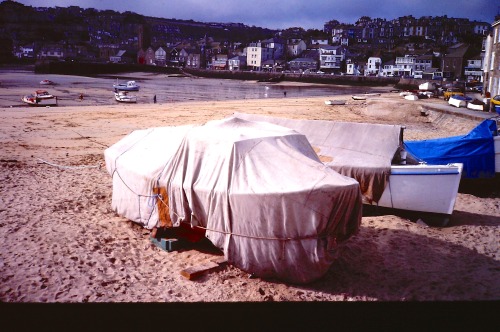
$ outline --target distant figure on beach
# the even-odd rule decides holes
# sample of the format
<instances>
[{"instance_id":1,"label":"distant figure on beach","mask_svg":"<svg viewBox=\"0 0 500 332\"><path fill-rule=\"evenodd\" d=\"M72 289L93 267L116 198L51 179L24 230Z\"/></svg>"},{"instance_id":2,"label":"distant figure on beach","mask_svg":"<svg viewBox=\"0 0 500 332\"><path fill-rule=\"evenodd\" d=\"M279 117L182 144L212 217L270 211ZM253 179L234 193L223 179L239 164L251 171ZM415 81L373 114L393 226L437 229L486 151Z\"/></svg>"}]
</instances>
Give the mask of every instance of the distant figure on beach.
<instances>
[{"instance_id":1,"label":"distant figure on beach","mask_svg":"<svg viewBox=\"0 0 500 332\"><path fill-rule=\"evenodd\" d=\"M284 91L284 97L286 97L287 93L288 92Z\"/></svg>"},{"instance_id":2,"label":"distant figure on beach","mask_svg":"<svg viewBox=\"0 0 500 332\"><path fill-rule=\"evenodd\" d=\"M83 93L80 93L79 98L81 102L83 99Z\"/></svg>"},{"instance_id":3,"label":"distant figure on beach","mask_svg":"<svg viewBox=\"0 0 500 332\"><path fill-rule=\"evenodd\" d=\"M157 101L156 95L155 94L153 100L155 104Z\"/></svg>"}]
</instances>

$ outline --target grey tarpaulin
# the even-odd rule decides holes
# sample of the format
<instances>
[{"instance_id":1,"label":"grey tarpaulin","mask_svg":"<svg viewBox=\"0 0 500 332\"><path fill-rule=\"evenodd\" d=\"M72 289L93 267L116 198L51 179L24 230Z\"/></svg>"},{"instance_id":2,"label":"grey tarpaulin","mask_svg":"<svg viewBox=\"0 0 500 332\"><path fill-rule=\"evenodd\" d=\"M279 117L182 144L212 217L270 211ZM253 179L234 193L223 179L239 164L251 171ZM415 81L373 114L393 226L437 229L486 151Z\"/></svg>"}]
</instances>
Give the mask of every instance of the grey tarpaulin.
<instances>
[{"instance_id":1,"label":"grey tarpaulin","mask_svg":"<svg viewBox=\"0 0 500 332\"><path fill-rule=\"evenodd\" d=\"M293 129L305 135L317 153L321 161L329 167L346 176L356 179L359 183L365 201L369 203L378 202L388 182L391 168L391 162L402 143L402 126L394 125L340 122L321 120L310 120L281 118L251 114L235 113L236 117L252 121L262 121L275 124Z\"/></svg>"},{"instance_id":2,"label":"grey tarpaulin","mask_svg":"<svg viewBox=\"0 0 500 332\"><path fill-rule=\"evenodd\" d=\"M152 187L165 187L173 226L188 223L206 230L206 236L213 244L222 249L229 262L237 267L261 277L274 277L291 282L302 283L313 281L326 273L335 257L335 249L358 230L361 219L361 195L358 183L352 179L341 175L321 163L305 136L293 130L276 125L231 118L195 126L156 128L132 133L105 151L107 169L113 176L113 208L120 214L149 228L155 227L159 222L157 205L136 197L141 195L150 199L155 197ZM131 194L128 187L136 191Z\"/></svg>"}]
</instances>

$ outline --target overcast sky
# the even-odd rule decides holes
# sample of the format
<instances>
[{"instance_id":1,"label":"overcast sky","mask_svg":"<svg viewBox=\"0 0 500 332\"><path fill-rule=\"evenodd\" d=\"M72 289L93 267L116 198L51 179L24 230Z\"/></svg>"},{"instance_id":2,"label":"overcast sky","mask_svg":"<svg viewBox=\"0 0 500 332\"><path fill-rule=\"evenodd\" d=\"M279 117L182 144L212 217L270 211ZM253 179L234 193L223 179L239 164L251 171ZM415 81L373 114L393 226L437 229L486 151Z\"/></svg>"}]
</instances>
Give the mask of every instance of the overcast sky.
<instances>
[{"instance_id":1,"label":"overcast sky","mask_svg":"<svg viewBox=\"0 0 500 332\"><path fill-rule=\"evenodd\" d=\"M136 0L16 0L22 4L37 7L67 7L72 5L84 8L94 8L100 10L109 9L121 12L129 11L148 16L192 20L204 22L241 23L248 25L274 29L285 29L291 27L301 27L305 29L323 29L323 24L335 18L342 23L354 23L362 16L368 16L372 18L379 18L392 19L407 15L411 15L417 18L424 16L446 16L456 18L466 18L473 20L493 23L495 16L500 12L500 1L496 0L154 0L150 1Z\"/></svg>"}]
</instances>

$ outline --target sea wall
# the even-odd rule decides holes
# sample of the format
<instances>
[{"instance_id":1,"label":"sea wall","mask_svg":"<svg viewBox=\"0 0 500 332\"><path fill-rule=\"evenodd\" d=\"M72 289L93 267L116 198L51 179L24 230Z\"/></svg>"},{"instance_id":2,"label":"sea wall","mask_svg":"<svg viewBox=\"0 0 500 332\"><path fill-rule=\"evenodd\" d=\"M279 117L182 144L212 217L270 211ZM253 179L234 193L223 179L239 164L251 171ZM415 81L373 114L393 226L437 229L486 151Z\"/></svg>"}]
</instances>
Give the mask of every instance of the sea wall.
<instances>
[{"instance_id":1,"label":"sea wall","mask_svg":"<svg viewBox=\"0 0 500 332\"><path fill-rule=\"evenodd\" d=\"M115 74L129 72L151 72L171 74L180 74L211 78L226 79L246 80L267 81L271 82L284 81L289 81L309 83L368 86L380 86L395 85L399 83L400 77L385 77L361 76L318 74L303 74L272 72L244 71L211 70L165 67L131 64L95 63L47 61L40 61L35 64L35 73L45 73L79 75Z\"/></svg>"},{"instance_id":2,"label":"sea wall","mask_svg":"<svg viewBox=\"0 0 500 332\"><path fill-rule=\"evenodd\" d=\"M399 82L399 78L387 77L372 77L358 76L340 75L318 74L301 74L274 72L240 71L214 70L188 69L186 68L181 71L194 76L215 78L224 79L254 80L261 81L289 81L311 83L349 85L364 85L369 86L394 85Z\"/></svg>"}]
</instances>

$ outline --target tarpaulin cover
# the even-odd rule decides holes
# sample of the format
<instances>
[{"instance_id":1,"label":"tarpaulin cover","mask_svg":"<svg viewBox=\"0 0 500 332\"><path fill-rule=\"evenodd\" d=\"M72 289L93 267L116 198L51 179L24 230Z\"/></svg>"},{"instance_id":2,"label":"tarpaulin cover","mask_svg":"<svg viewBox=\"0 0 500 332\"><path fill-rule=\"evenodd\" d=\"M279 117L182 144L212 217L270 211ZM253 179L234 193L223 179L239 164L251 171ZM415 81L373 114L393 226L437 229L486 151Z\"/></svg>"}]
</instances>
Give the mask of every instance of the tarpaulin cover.
<instances>
[{"instance_id":1,"label":"tarpaulin cover","mask_svg":"<svg viewBox=\"0 0 500 332\"><path fill-rule=\"evenodd\" d=\"M359 229L362 213L361 193L357 182L336 172L322 164L305 136L290 129L267 123L247 121L237 118L209 122L202 126L166 127L135 131L105 151L107 169L113 176L113 198L112 205L116 212L149 228L155 227L160 223L157 201L167 202L173 227L187 222L193 227L205 229L207 238L216 246L222 249L229 263L260 277L273 277L296 283L306 283L321 277L327 272L336 255L336 248ZM168 197L160 197L152 188L164 188Z\"/></svg>"},{"instance_id":2,"label":"tarpaulin cover","mask_svg":"<svg viewBox=\"0 0 500 332\"><path fill-rule=\"evenodd\" d=\"M470 132L466 135L443 138L414 141L405 141L404 144L407 151L410 154L417 160L424 161L428 164L434 165L452 163L463 163L463 178L486 178L495 176L495 156L493 135L497 130L497 126L495 121L490 119L486 119Z\"/></svg>"},{"instance_id":3,"label":"tarpaulin cover","mask_svg":"<svg viewBox=\"0 0 500 332\"><path fill-rule=\"evenodd\" d=\"M369 203L378 202L388 182L391 169L391 164L395 154L402 145L402 126L393 125L341 122L321 120L310 120L281 118L251 114L235 113L234 116L253 121L262 121L276 124L293 129L300 133L305 135L315 150L323 163L341 174L356 179L359 183L364 199Z\"/></svg>"}]
</instances>

